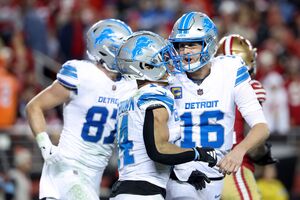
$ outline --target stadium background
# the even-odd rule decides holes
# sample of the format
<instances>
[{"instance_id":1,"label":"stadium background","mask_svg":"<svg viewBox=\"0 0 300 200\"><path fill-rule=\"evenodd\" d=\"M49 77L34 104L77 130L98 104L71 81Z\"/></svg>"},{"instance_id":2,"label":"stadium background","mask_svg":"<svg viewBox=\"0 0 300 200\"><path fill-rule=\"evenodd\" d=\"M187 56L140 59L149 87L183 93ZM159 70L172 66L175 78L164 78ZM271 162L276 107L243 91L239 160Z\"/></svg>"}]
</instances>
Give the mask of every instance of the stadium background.
<instances>
[{"instance_id":1,"label":"stadium background","mask_svg":"<svg viewBox=\"0 0 300 200\"><path fill-rule=\"evenodd\" d=\"M25 181L22 190L30 192L30 199L38 199L38 183L43 161L25 118L24 107L31 98L53 81L61 64L70 59L85 59L85 32L89 26L100 19L109 18L117 18L126 22L134 31L141 30L149 30L157 33L167 38L175 21L184 13L191 10L204 12L210 16L218 26L219 32L219 40L222 36L232 33L240 34L249 39L258 50L258 68L257 79L262 82L267 92L267 99L264 108L272 132L269 140L273 146L273 154L281 161L276 165L278 176L288 191L291 199L300 199L300 68L300 1L294 0L243 0L239 1L203 0L145 0L141 1L125 0L0 0L0 200L19 193L13 187L17 180ZM57 143L62 125L61 106L47 113L48 131L53 141ZM101 187L104 199L117 175L115 162L111 162L105 173ZM29 179L23 180L18 172L23 171ZM261 176L261 170L258 166L257 177ZM13 179L16 175L20 179ZM8 196L4 197L5 192Z\"/></svg>"}]
</instances>

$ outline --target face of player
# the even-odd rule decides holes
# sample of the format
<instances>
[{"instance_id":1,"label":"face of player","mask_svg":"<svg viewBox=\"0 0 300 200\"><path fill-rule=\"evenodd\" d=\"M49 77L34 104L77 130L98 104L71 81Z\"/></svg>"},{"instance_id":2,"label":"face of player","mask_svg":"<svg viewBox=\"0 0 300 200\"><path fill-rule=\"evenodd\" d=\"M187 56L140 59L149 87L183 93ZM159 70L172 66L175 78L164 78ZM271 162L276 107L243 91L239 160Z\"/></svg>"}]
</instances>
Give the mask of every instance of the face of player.
<instances>
[{"instance_id":1,"label":"face of player","mask_svg":"<svg viewBox=\"0 0 300 200\"><path fill-rule=\"evenodd\" d=\"M199 61L200 57L200 54L199 54L202 50L202 46L200 43L194 42L188 42L186 43L179 43L178 47L180 56L182 56L183 60L182 61L185 65L190 64L192 64L198 61Z\"/></svg>"}]
</instances>

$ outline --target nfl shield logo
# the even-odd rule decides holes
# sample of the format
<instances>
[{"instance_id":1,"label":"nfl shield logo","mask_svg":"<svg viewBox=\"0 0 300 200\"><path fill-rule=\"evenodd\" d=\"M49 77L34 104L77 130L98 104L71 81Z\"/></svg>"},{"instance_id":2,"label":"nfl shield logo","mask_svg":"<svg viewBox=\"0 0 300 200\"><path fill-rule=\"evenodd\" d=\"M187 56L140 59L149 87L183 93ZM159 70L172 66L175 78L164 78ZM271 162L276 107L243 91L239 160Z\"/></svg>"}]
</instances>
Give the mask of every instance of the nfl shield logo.
<instances>
[{"instance_id":1,"label":"nfl shield logo","mask_svg":"<svg viewBox=\"0 0 300 200\"><path fill-rule=\"evenodd\" d=\"M203 89L198 89L197 92L198 95L203 95Z\"/></svg>"}]
</instances>

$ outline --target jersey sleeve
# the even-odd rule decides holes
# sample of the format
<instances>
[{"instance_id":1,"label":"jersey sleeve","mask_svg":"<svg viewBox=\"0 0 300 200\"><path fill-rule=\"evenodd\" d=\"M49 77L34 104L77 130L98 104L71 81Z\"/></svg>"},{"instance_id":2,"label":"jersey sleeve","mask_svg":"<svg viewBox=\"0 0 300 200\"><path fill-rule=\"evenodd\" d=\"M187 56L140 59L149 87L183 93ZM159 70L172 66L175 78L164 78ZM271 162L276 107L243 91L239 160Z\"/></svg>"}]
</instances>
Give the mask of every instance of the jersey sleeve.
<instances>
[{"instance_id":1,"label":"jersey sleeve","mask_svg":"<svg viewBox=\"0 0 300 200\"><path fill-rule=\"evenodd\" d=\"M57 78L58 82L67 88L73 90L77 90L78 88L79 83L77 66L76 65L76 61L69 61L65 63L64 63L61 68L59 72L57 74Z\"/></svg>"},{"instance_id":2,"label":"jersey sleeve","mask_svg":"<svg viewBox=\"0 0 300 200\"><path fill-rule=\"evenodd\" d=\"M237 65L238 67L236 74L235 81L235 87L239 86L240 85L245 82L249 82L251 80L250 76L248 72L247 66L245 65L244 61L241 60L239 64Z\"/></svg>"},{"instance_id":3,"label":"jersey sleeve","mask_svg":"<svg viewBox=\"0 0 300 200\"><path fill-rule=\"evenodd\" d=\"M254 91L249 82L247 82L234 89L235 102L244 119L246 120L247 124L251 127L258 123L266 123L266 120L261 106Z\"/></svg>"},{"instance_id":4,"label":"jersey sleeve","mask_svg":"<svg viewBox=\"0 0 300 200\"><path fill-rule=\"evenodd\" d=\"M252 87L256 95L259 102L262 103L266 101L266 92L262 85L259 81L255 80L251 80L250 83L250 84Z\"/></svg>"},{"instance_id":5,"label":"jersey sleeve","mask_svg":"<svg viewBox=\"0 0 300 200\"><path fill-rule=\"evenodd\" d=\"M156 88L155 89L149 90L142 93L139 97L137 103L138 107L142 110L145 110L150 107L160 106L164 106L167 110L169 114L170 117L174 110L174 99L171 93L168 91L164 89L160 89Z\"/></svg>"}]
</instances>

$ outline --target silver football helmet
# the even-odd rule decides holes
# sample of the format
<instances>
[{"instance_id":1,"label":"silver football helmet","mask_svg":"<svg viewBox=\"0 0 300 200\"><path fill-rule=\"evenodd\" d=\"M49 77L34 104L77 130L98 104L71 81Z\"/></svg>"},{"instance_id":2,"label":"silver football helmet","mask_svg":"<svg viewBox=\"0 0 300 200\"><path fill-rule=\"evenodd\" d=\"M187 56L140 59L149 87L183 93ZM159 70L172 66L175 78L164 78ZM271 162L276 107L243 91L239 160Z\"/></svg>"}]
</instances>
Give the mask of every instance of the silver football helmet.
<instances>
[{"instance_id":1,"label":"silver football helmet","mask_svg":"<svg viewBox=\"0 0 300 200\"><path fill-rule=\"evenodd\" d=\"M206 15L200 12L190 12L185 14L177 20L173 27L172 31L169 37L169 41L172 42L175 48L178 49L180 43L198 43L202 45L202 50L194 54L180 55L182 58L182 60L186 60L187 64L183 66L184 70L188 72L193 72L199 69L209 62L214 56L216 52L218 44L217 37L217 27L210 18ZM192 57L198 57L195 63L190 62Z\"/></svg>"},{"instance_id":2,"label":"silver football helmet","mask_svg":"<svg viewBox=\"0 0 300 200\"><path fill-rule=\"evenodd\" d=\"M114 72L118 72L116 67L115 58L117 52L121 45L128 36L132 34L131 28L123 22L119 20L115 19L106 19L98 22L93 25L87 32L87 54L91 59L101 63L108 70Z\"/></svg>"},{"instance_id":3,"label":"silver football helmet","mask_svg":"<svg viewBox=\"0 0 300 200\"><path fill-rule=\"evenodd\" d=\"M119 70L125 78L133 79L146 80L160 82L168 82L171 78L174 73L178 73L180 59L176 51L171 43L160 36L152 32L148 31L140 31L132 34L124 43L121 47L118 53L117 58L117 65Z\"/></svg>"}]
</instances>

